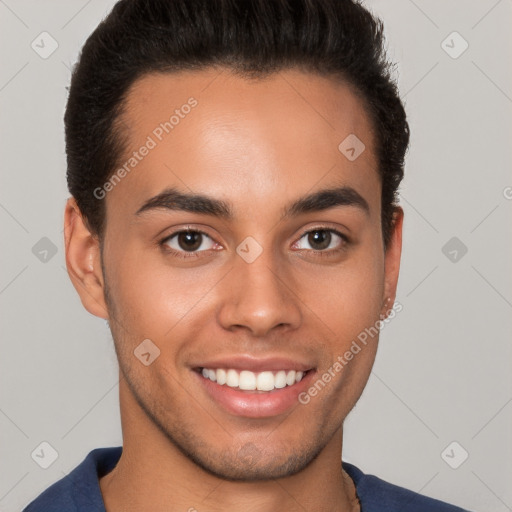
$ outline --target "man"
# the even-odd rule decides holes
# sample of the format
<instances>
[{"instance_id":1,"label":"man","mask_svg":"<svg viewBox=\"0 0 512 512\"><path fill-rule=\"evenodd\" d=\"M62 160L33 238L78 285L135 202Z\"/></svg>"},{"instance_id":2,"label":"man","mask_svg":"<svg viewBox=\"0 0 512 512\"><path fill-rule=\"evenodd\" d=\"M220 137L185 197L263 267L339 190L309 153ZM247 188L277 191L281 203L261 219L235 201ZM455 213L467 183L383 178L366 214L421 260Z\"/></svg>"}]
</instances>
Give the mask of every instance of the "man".
<instances>
[{"instance_id":1,"label":"man","mask_svg":"<svg viewBox=\"0 0 512 512\"><path fill-rule=\"evenodd\" d=\"M349 0L151 0L122 0L87 40L73 75L65 118L70 198L65 209L66 258L69 275L87 311L109 321L119 362L123 447L93 450L82 464L29 505L26 511L240 511L456 511L461 509L389 484L341 461L343 422L365 388L377 350L378 328L393 313L400 260L403 212L396 202L409 136L405 113L384 57L382 27L360 4Z\"/></svg>"}]
</instances>

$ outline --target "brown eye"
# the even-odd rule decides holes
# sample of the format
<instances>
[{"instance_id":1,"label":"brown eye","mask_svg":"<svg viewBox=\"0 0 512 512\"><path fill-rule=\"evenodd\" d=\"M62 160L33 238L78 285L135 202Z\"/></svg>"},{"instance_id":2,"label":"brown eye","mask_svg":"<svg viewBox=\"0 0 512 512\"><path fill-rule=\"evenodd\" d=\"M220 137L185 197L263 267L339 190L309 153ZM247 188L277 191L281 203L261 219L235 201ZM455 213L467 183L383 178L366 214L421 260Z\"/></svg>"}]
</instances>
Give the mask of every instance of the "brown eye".
<instances>
[{"instance_id":1,"label":"brown eye","mask_svg":"<svg viewBox=\"0 0 512 512\"><path fill-rule=\"evenodd\" d=\"M199 252L199 249L204 250L212 249L214 242L209 236L202 232L198 231L189 231L181 231L176 233L165 239L163 243L175 251L182 252Z\"/></svg>"},{"instance_id":2,"label":"brown eye","mask_svg":"<svg viewBox=\"0 0 512 512\"><path fill-rule=\"evenodd\" d=\"M304 233L296 245L298 249L309 249L315 251L325 251L328 249L336 250L342 248L348 241L346 236L333 229L317 228Z\"/></svg>"},{"instance_id":3,"label":"brown eye","mask_svg":"<svg viewBox=\"0 0 512 512\"><path fill-rule=\"evenodd\" d=\"M308 233L308 242L312 247L313 249L318 250L323 250L328 248L330 244L332 236L331 233L325 230L316 230Z\"/></svg>"},{"instance_id":4,"label":"brown eye","mask_svg":"<svg viewBox=\"0 0 512 512\"><path fill-rule=\"evenodd\" d=\"M189 251L195 251L201 246L203 234L195 232L184 232L177 235L177 242L179 247L184 250Z\"/></svg>"}]
</instances>

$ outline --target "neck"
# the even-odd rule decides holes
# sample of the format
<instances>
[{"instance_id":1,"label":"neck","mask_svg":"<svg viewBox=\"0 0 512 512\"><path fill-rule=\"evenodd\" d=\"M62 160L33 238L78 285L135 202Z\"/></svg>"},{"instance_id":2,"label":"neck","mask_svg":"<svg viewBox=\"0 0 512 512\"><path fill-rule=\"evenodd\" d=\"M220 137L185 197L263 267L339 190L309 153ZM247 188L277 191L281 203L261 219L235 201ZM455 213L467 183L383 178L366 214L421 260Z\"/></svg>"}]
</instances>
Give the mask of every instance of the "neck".
<instances>
[{"instance_id":1,"label":"neck","mask_svg":"<svg viewBox=\"0 0 512 512\"><path fill-rule=\"evenodd\" d=\"M191 512L244 510L251 511L336 511L353 512L355 488L351 479L343 474L341 465L342 431L337 432L321 452L305 469L294 475L270 481L236 482L225 480L207 472L184 455L160 430L140 408L128 390L125 381L120 379L121 414L123 433L123 453L116 467L111 472L100 479L100 486L107 512L112 512L150 509L155 512L187 511Z\"/></svg>"}]
</instances>

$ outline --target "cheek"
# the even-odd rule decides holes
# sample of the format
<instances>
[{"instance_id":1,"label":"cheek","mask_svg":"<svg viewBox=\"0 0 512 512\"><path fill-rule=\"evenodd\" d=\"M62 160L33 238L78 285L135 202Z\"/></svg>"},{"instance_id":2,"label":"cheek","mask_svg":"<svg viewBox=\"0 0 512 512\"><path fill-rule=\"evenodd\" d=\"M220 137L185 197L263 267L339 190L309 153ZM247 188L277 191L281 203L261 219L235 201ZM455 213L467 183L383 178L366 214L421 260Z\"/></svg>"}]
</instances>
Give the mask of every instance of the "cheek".
<instances>
[{"instance_id":1,"label":"cheek","mask_svg":"<svg viewBox=\"0 0 512 512\"><path fill-rule=\"evenodd\" d=\"M374 324L379 317L384 286L383 259L372 256L370 252L368 256L355 257L338 266L315 271L314 275L304 270L296 281L301 283L301 290L299 296L310 311L314 313L313 321L321 322L325 324L334 336L339 336L344 341L357 335L367 327Z\"/></svg>"},{"instance_id":2,"label":"cheek","mask_svg":"<svg viewBox=\"0 0 512 512\"><path fill-rule=\"evenodd\" d=\"M112 298L124 324L128 326L131 334L138 339L142 336L163 341L177 323L188 323L188 316L194 316L195 312L202 310L207 302L207 295L220 279L216 270L206 266L186 269L174 268L167 264L163 254L150 254L139 249L133 252L125 251L126 256L112 255L112 261L117 257L118 265L112 265L108 275Z\"/></svg>"},{"instance_id":3,"label":"cheek","mask_svg":"<svg viewBox=\"0 0 512 512\"><path fill-rule=\"evenodd\" d=\"M309 304L321 320L313 319L328 326L328 338L323 347L326 357L315 381L307 392L315 396L317 411L329 411L327 415L334 424L340 417L344 418L354 406L361 394L368 380L377 350L379 334L378 325L383 285L383 279L377 265L367 267L367 272L343 272L336 278L332 277L324 294L317 291L309 297Z\"/></svg>"}]
</instances>

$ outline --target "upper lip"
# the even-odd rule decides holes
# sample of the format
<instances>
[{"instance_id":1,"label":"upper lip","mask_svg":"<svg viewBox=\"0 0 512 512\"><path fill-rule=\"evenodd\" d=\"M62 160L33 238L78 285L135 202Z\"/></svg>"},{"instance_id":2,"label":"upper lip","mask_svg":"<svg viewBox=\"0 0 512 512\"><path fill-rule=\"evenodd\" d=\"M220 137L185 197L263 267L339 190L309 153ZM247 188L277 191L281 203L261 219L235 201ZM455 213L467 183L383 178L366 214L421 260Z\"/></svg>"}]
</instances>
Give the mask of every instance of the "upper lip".
<instances>
[{"instance_id":1,"label":"upper lip","mask_svg":"<svg viewBox=\"0 0 512 512\"><path fill-rule=\"evenodd\" d=\"M268 357L264 358L242 355L219 358L201 362L192 366L196 368L218 369L222 368L226 369L245 370L254 372L288 370L306 371L311 370L315 365L285 357Z\"/></svg>"}]
</instances>

